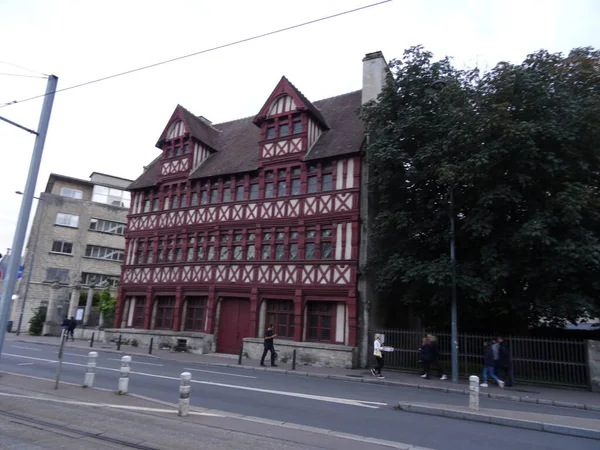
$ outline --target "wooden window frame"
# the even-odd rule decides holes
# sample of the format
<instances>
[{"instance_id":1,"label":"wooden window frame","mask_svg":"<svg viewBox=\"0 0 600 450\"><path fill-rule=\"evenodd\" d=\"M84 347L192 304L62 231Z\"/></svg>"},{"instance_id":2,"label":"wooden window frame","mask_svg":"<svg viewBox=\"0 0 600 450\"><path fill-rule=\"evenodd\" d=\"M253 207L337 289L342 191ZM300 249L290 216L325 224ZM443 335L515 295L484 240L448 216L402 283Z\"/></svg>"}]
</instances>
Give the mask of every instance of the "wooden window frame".
<instances>
[{"instance_id":1,"label":"wooden window frame","mask_svg":"<svg viewBox=\"0 0 600 450\"><path fill-rule=\"evenodd\" d=\"M201 332L205 331L205 318L207 310L208 300L208 296L186 296L186 315L184 325L184 331ZM201 315L199 319L196 316L191 314L192 311L197 311L201 310ZM195 326L199 322L200 327ZM193 301L197 303L192 303Z\"/></svg>"},{"instance_id":2,"label":"wooden window frame","mask_svg":"<svg viewBox=\"0 0 600 450\"><path fill-rule=\"evenodd\" d=\"M156 314L153 329L171 330L173 326L174 322L176 299L174 295L172 296L157 296L155 300L156 304ZM161 302L168 302L168 305L161 304Z\"/></svg>"},{"instance_id":3,"label":"wooden window frame","mask_svg":"<svg viewBox=\"0 0 600 450\"><path fill-rule=\"evenodd\" d=\"M336 343L335 339L336 327L336 312L337 310L335 302L323 301L308 301L306 306L307 310L306 331L306 341L311 342L318 342L334 344ZM321 311L315 310L311 311L311 307L317 308L318 307L327 306L331 311ZM322 339L322 334L323 330L329 330L329 340ZM329 317L330 322L330 326L328 327L323 326L323 317ZM311 326L311 317L317 317L317 327ZM311 338L311 329L316 329L317 338Z\"/></svg>"},{"instance_id":4,"label":"wooden window frame","mask_svg":"<svg viewBox=\"0 0 600 450\"><path fill-rule=\"evenodd\" d=\"M277 334L279 339L294 339L295 325L294 304L293 300L287 299L276 299L269 298L262 300L266 302L266 314L265 316L267 325L272 323L275 327L275 334ZM285 324L280 323L282 316L284 319ZM281 327L285 330L282 332Z\"/></svg>"}]
</instances>

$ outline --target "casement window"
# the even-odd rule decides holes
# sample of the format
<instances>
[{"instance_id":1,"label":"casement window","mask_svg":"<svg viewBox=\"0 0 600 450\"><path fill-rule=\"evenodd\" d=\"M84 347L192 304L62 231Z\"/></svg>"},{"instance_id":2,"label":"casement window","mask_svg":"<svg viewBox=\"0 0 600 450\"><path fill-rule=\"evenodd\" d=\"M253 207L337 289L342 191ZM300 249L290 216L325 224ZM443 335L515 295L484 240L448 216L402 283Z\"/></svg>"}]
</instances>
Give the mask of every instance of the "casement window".
<instances>
[{"instance_id":1,"label":"casement window","mask_svg":"<svg viewBox=\"0 0 600 450\"><path fill-rule=\"evenodd\" d=\"M231 189L230 184L231 184L230 180L228 180L223 183L224 184L223 191L223 202L229 202L232 200L231 195Z\"/></svg>"},{"instance_id":2,"label":"casement window","mask_svg":"<svg viewBox=\"0 0 600 450\"><path fill-rule=\"evenodd\" d=\"M175 307L175 296L158 296L156 299L156 312L154 328L157 329L171 329L173 324L173 319Z\"/></svg>"},{"instance_id":3,"label":"casement window","mask_svg":"<svg viewBox=\"0 0 600 450\"><path fill-rule=\"evenodd\" d=\"M157 263L162 263L165 261L165 257L164 240L159 238L158 244L157 255Z\"/></svg>"},{"instance_id":4,"label":"casement window","mask_svg":"<svg viewBox=\"0 0 600 450\"><path fill-rule=\"evenodd\" d=\"M248 245L247 243L246 258L248 260L255 260L256 258L256 250L255 241L256 237L255 233L249 233L247 237L247 239Z\"/></svg>"},{"instance_id":5,"label":"casement window","mask_svg":"<svg viewBox=\"0 0 600 450\"><path fill-rule=\"evenodd\" d=\"M208 301L208 297L195 296L186 297L187 306L186 307L186 314L184 328L187 331L202 331L204 328L203 324L206 306Z\"/></svg>"},{"instance_id":6,"label":"casement window","mask_svg":"<svg viewBox=\"0 0 600 450\"><path fill-rule=\"evenodd\" d=\"M318 189L318 184L317 165L309 165L307 168L307 193L316 193Z\"/></svg>"},{"instance_id":7,"label":"casement window","mask_svg":"<svg viewBox=\"0 0 600 450\"><path fill-rule=\"evenodd\" d=\"M312 301L307 303L307 334L306 336L308 341L325 342L332 342L334 335L335 337L334 322L334 303L330 302L322 302Z\"/></svg>"},{"instance_id":8,"label":"casement window","mask_svg":"<svg viewBox=\"0 0 600 450\"><path fill-rule=\"evenodd\" d=\"M279 169L277 172L277 178L276 182L277 188L277 196L281 197L287 195L287 170L285 169Z\"/></svg>"},{"instance_id":9,"label":"casement window","mask_svg":"<svg viewBox=\"0 0 600 450\"><path fill-rule=\"evenodd\" d=\"M320 259L326 259L324 260L332 259L333 253L333 233L331 227L325 227L321 229L320 244Z\"/></svg>"},{"instance_id":10,"label":"casement window","mask_svg":"<svg viewBox=\"0 0 600 450\"><path fill-rule=\"evenodd\" d=\"M306 230L305 239L305 247L304 251L305 255L303 259L310 260L316 259L316 239L317 235L316 230L311 228Z\"/></svg>"},{"instance_id":11,"label":"casement window","mask_svg":"<svg viewBox=\"0 0 600 450\"><path fill-rule=\"evenodd\" d=\"M278 229L275 233L275 260L281 260L285 259L285 234L284 230Z\"/></svg>"},{"instance_id":12,"label":"casement window","mask_svg":"<svg viewBox=\"0 0 600 450\"><path fill-rule=\"evenodd\" d=\"M63 213L58 213L56 219L55 224L58 225L68 227L76 228L78 227L79 217L78 215L74 215Z\"/></svg>"},{"instance_id":13,"label":"casement window","mask_svg":"<svg viewBox=\"0 0 600 450\"><path fill-rule=\"evenodd\" d=\"M259 198L259 178L258 174L255 173L250 176L249 195L249 200L255 200Z\"/></svg>"},{"instance_id":14,"label":"casement window","mask_svg":"<svg viewBox=\"0 0 600 450\"><path fill-rule=\"evenodd\" d=\"M300 120L295 120L293 123L293 134L298 134L303 132L303 128L302 121Z\"/></svg>"},{"instance_id":15,"label":"casement window","mask_svg":"<svg viewBox=\"0 0 600 450\"><path fill-rule=\"evenodd\" d=\"M70 188L62 187L60 191L60 196L65 197L67 197L75 199L82 199L82 194L83 194L81 190L72 189Z\"/></svg>"},{"instance_id":16,"label":"casement window","mask_svg":"<svg viewBox=\"0 0 600 450\"><path fill-rule=\"evenodd\" d=\"M292 339L294 336L294 306L292 300L267 300L266 313L266 324L274 324L275 328L275 334L282 338L288 338Z\"/></svg>"},{"instance_id":17,"label":"casement window","mask_svg":"<svg viewBox=\"0 0 600 450\"><path fill-rule=\"evenodd\" d=\"M155 212L159 211L160 207L160 199L158 198L154 198L153 200L153 204L152 211Z\"/></svg>"},{"instance_id":18,"label":"casement window","mask_svg":"<svg viewBox=\"0 0 600 450\"><path fill-rule=\"evenodd\" d=\"M333 190L333 164L330 162L325 164L321 164L321 191L326 192L324 191L329 191Z\"/></svg>"},{"instance_id":19,"label":"casement window","mask_svg":"<svg viewBox=\"0 0 600 450\"><path fill-rule=\"evenodd\" d=\"M201 204L204 205L208 204L208 198L209 186L207 183L205 187L201 192Z\"/></svg>"},{"instance_id":20,"label":"casement window","mask_svg":"<svg viewBox=\"0 0 600 450\"><path fill-rule=\"evenodd\" d=\"M124 256L124 252L123 250L91 245L87 245L85 253L85 256L89 258L117 261L123 261Z\"/></svg>"},{"instance_id":21,"label":"casement window","mask_svg":"<svg viewBox=\"0 0 600 450\"><path fill-rule=\"evenodd\" d=\"M238 230L234 232L233 243L233 259L238 261L242 260L243 248L243 238L242 231Z\"/></svg>"},{"instance_id":22,"label":"casement window","mask_svg":"<svg viewBox=\"0 0 600 450\"><path fill-rule=\"evenodd\" d=\"M288 259L291 260L297 260L299 257L299 251L298 247L299 233L298 231L293 229L290 233L289 240L289 248Z\"/></svg>"},{"instance_id":23,"label":"casement window","mask_svg":"<svg viewBox=\"0 0 600 450\"><path fill-rule=\"evenodd\" d=\"M218 186L219 188L218 182L216 182L212 184L210 194L210 203L213 204L218 203Z\"/></svg>"},{"instance_id":24,"label":"casement window","mask_svg":"<svg viewBox=\"0 0 600 450\"><path fill-rule=\"evenodd\" d=\"M116 206L126 208L130 207L131 200L131 196L130 192L123 190L105 187L97 185L93 187L92 200L94 202L107 204L112 206Z\"/></svg>"},{"instance_id":25,"label":"casement window","mask_svg":"<svg viewBox=\"0 0 600 450\"><path fill-rule=\"evenodd\" d=\"M198 205L198 192L195 192L195 191L191 193L190 206L194 207Z\"/></svg>"},{"instance_id":26,"label":"casement window","mask_svg":"<svg viewBox=\"0 0 600 450\"><path fill-rule=\"evenodd\" d=\"M150 239L151 240L148 240L146 248L147 248L146 257L146 263L151 265L154 261L154 241Z\"/></svg>"},{"instance_id":27,"label":"casement window","mask_svg":"<svg viewBox=\"0 0 600 450\"><path fill-rule=\"evenodd\" d=\"M164 199L163 210L167 210L170 209L170 197L165 197Z\"/></svg>"},{"instance_id":28,"label":"casement window","mask_svg":"<svg viewBox=\"0 0 600 450\"><path fill-rule=\"evenodd\" d=\"M273 198L274 196L274 173L271 171L267 171L269 172L265 172L265 192L264 197L267 198Z\"/></svg>"},{"instance_id":29,"label":"casement window","mask_svg":"<svg viewBox=\"0 0 600 450\"><path fill-rule=\"evenodd\" d=\"M324 192L333 190L333 165L330 161L326 163L314 164L307 166L307 193L311 193Z\"/></svg>"},{"instance_id":30,"label":"casement window","mask_svg":"<svg viewBox=\"0 0 600 450\"><path fill-rule=\"evenodd\" d=\"M273 233L269 231L263 233L262 238L261 252L262 260L272 260L272 249L273 237Z\"/></svg>"},{"instance_id":31,"label":"casement window","mask_svg":"<svg viewBox=\"0 0 600 450\"><path fill-rule=\"evenodd\" d=\"M51 251L52 253L67 254L72 254L73 246L73 244L69 242L59 241L53 241L52 249Z\"/></svg>"},{"instance_id":32,"label":"casement window","mask_svg":"<svg viewBox=\"0 0 600 450\"><path fill-rule=\"evenodd\" d=\"M48 268L46 271L46 281L52 282L57 281L62 284L69 284L69 269L53 268Z\"/></svg>"},{"instance_id":33,"label":"casement window","mask_svg":"<svg viewBox=\"0 0 600 450\"><path fill-rule=\"evenodd\" d=\"M124 235L124 232L126 224L122 223L99 219L92 218L90 222L89 230L99 232L118 235Z\"/></svg>"},{"instance_id":34,"label":"casement window","mask_svg":"<svg viewBox=\"0 0 600 450\"><path fill-rule=\"evenodd\" d=\"M236 178L235 196L235 200L238 201L242 201L246 200L245 195L245 184L244 176L240 176Z\"/></svg>"},{"instance_id":35,"label":"casement window","mask_svg":"<svg viewBox=\"0 0 600 450\"><path fill-rule=\"evenodd\" d=\"M278 138L284 138L292 134L297 134L302 132L303 128L300 114L295 114L291 115L288 113L268 121L264 133L264 139L268 140Z\"/></svg>"},{"instance_id":36,"label":"casement window","mask_svg":"<svg viewBox=\"0 0 600 450\"><path fill-rule=\"evenodd\" d=\"M175 194L172 198L172 202L171 207L173 209L175 209L179 207L179 197L176 195Z\"/></svg>"},{"instance_id":37,"label":"casement window","mask_svg":"<svg viewBox=\"0 0 600 450\"><path fill-rule=\"evenodd\" d=\"M299 167L292 167L291 170L291 190L290 194L293 195L297 195L301 194L301 168Z\"/></svg>"}]
</instances>

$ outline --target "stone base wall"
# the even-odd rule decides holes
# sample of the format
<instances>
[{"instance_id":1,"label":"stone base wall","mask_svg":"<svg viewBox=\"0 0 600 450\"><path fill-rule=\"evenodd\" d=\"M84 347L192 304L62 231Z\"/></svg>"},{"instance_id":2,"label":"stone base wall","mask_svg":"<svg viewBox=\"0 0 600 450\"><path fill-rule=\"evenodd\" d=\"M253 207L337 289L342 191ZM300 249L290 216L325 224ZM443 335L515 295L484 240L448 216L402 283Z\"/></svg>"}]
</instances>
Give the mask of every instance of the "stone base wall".
<instances>
[{"instance_id":1,"label":"stone base wall","mask_svg":"<svg viewBox=\"0 0 600 450\"><path fill-rule=\"evenodd\" d=\"M600 392L600 341L588 340L587 343L587 353L588 351L587 360L589 373L590 387L593 392Z\"/></svg>"},{"instance_id":2,"label":"stone base wall","mask_svg":"<svg viewBox=\"0 0 600 450\"><path fill-rule=\"evenodd\" d=\"M291 362L293 350L296 350L296 363L297 367L304 365L323 367L334 367L351 369L357 368L358 362L358 348L340 345L333 345L304 342L299 342L280 340L275 340L275 349L281 362ZM243 353L245 358L259 360L262 356L264 348L264 340L260 338L243 338Z\"/></svg>"},{"instance_id":3,"label":"stone base wall","mask_svg":"<svg viewBox=\"0 0 600 450\"><path fill-rule=\"evenodd\" d=\"M104 329L102 342L116 342L121 334L121 342L126 345L136 345L140 347L149 347L152 338L154 348L165 348L163 347L175 348L178 344L178 339L185 339L187 342L187 351L191 353L200 354L210 353L213 349L214 341L214 335L202 333L184 332L178 332L166 330L156 330L134 329L124 328L126 329ZM87 333L88 329L81 332ZM91 331L89 335L91 338Z\"/></svg>"}]
</instances>

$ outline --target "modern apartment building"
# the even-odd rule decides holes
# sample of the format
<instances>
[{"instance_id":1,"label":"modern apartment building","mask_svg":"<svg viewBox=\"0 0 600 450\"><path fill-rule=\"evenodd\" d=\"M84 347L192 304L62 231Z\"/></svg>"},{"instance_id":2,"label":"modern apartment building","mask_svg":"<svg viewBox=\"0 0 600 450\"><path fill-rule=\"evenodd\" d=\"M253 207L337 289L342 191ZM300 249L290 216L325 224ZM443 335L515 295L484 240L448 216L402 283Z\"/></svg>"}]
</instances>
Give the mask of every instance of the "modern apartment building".
<instances>
[{"instance_id":1,"label":"modern apartment building","mask_svg":"<svg viewBox=\"0 0 600 450\"><path fill-rule=\"evenodd\" d=\"M120 276L124 252L126 216L130 205L130 194L126 189L131 180L94 172L88 181L51 173L45 190L40 195L25 254L23 275L16 289L17 298L13 303L11 318L14 331L17 326L24 302L21 331L27 330L30 318L40 306L47 306L52 284L57 281L59 288L55 295L54 307L47 317L57 322L66 315L72 290L99 284L111 286L116 286Z\"/></svg>"}]
</instances>

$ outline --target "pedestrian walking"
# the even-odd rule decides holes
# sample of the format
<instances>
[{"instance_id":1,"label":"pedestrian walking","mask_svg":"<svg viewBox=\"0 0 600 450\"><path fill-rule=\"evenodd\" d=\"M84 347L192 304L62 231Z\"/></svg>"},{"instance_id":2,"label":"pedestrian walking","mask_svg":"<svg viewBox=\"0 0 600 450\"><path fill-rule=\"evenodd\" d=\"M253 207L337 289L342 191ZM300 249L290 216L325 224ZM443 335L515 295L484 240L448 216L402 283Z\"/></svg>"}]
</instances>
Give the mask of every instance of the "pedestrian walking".
<instances>
[{"instance_id":1,"label":"pedestrian walking","mask_svg":"<svg viewBox=\"0 0 600 450\"><path fill-rule=\"evenodd\" d=\"M384 360L382 350L382 343L379 334L376 334L375 337L373 354L375 358L376 363L376 367L371 369L372 374L378 378L382 379L386 378L382 375L381 371L384 365Z\"/></svg>"},{"instance_id":2,"label":"pedestrian walking","mask_svg":"<svg viewBox=\"0 0 600 450\"><path fill-rule=\"evenodd\" d=\"M514 386L512 374L509 349L503 337L499 336L494 339L492 346L494 361L494 367L496 375L506 380L506 387Z\"/></svg>"},{"instance_id":3,"label":"pedestrian walking","mask_svg":"<svg viewBox=\"0 0 600 450\"><path fill-rule=\"evenodd\" d=\"M271 366L274 367L278 367L275 363L276 354L274 347L274 338L278 336L273 332L274 327L271 323L265 332L264 341L264 349L263 354L261 360L260 366L265 366L264 361L267 354L270 350Z\"/></svg>"},{"instance_id":4,"label":"pedestrian walking","mask_svg":"<svg viewBox=\"0 0 600 450\"><path fill-rule=\"evenodd\" d=\"M438 341L435 335L428 334L427 337L429 339L432 349L432 360L430 366L435 369L438 373L440 380L447 380L448 378L439 361L439 356L440 352L439 351Z\"/></svg>"},{"instance_id":5,"label":"pedestrian walking","mask_svg":"<svg viewBox=\"0 0 600 450\"><path fill-rule=\"evenodd\" d=\"M495 358L495 353L493 347L494 344L486 342L484 345L484 366L483 370L481 387L488 387L488 376L495 380L500 388L504 388L505 383L495 374L494 366Z\"/></svg>"},{"instance_id":6,"label":"pedestrian walking","mask_svg":"<svg viewBox=\"0 0 600 450\"><path fill-rule=\"evenodd\" d=\"M65 316L63 321L62 324L63 334L67 335L69 327L70 321L68 318L68 316Z\"/></svg>"},{"instance_id":7,"label":"pedestrian walking","mask_svg":"<svg viewBox=\"0 0 600 450\"><path fill-rule=\"evenodd\" d=\"M71 338L73 342L74 340L74 331L76 327L76 321L73 315L69 321L69 322L67 330L67 341L70 335Z\"/></svg>"}]
</instances>

